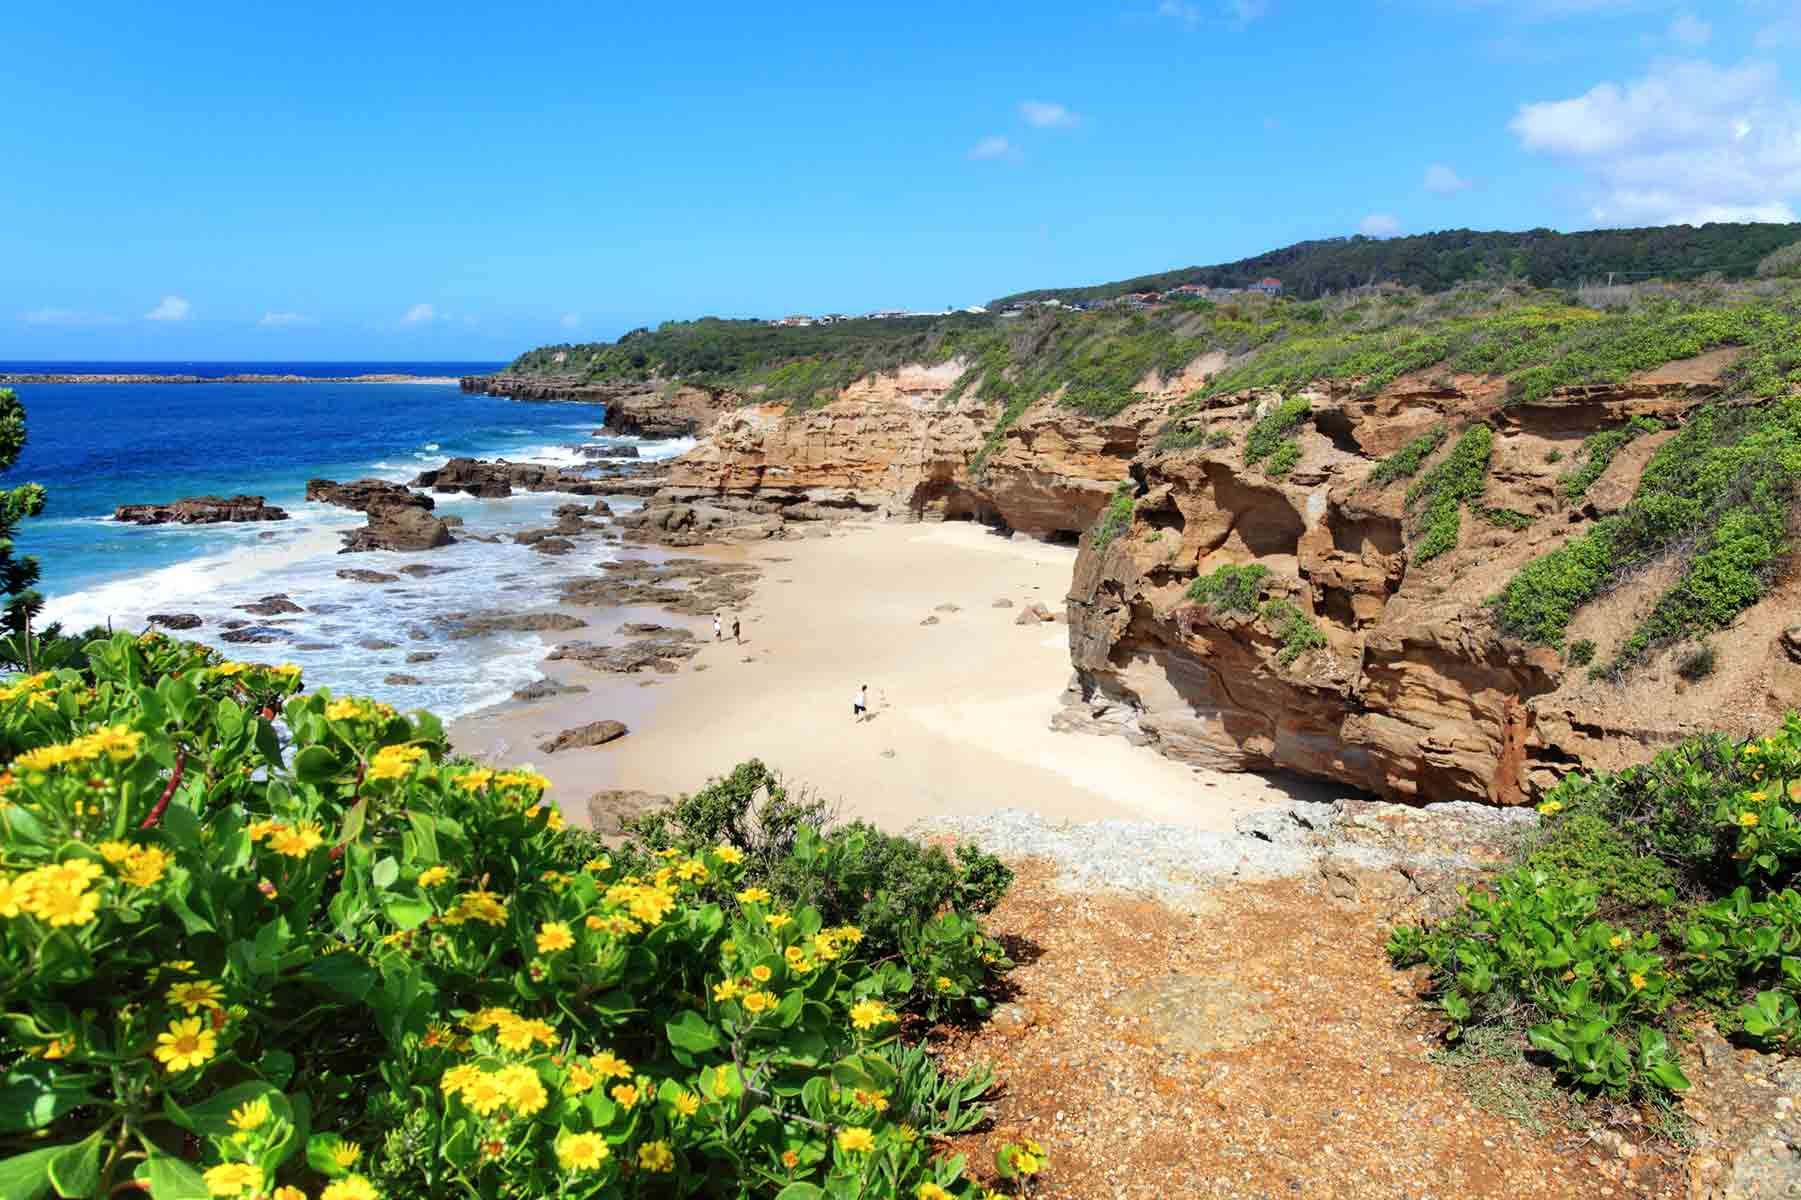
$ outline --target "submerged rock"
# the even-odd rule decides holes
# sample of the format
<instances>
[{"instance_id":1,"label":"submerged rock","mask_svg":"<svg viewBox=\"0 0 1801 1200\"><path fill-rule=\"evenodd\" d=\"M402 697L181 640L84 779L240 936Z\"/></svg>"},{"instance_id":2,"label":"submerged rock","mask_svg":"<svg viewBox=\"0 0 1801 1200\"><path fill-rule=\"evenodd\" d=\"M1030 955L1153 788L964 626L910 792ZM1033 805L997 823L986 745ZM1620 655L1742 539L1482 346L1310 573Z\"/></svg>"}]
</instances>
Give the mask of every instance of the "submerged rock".
<instances>
[{"instance_id":1,"label":"submerged rock","mask_svg":"<svg viewBox=\"0 0 1801 1200\"><path fill-rule=\"evenodd\" d=\"M145 525L169 523L186 524L268 521L288 520L289 514L281 508L267 505L263 496L239 495L230 497L205 496L186 498L168 504L152 503L120 505L115 510L114 517L116 521Z\"/></svg>"},{"instance_id":2,"label":"submerged rock","mask_svg":"<svg viewBox=\"0 0 1801 1200\"><path fill-rule=\"evenodd\" d=\"M200 627L203 623L202 618L193 613L166 613L162 614L152 614L146 618L149 624L173 630L188 630Z\"/></svg>"}]
</instances>

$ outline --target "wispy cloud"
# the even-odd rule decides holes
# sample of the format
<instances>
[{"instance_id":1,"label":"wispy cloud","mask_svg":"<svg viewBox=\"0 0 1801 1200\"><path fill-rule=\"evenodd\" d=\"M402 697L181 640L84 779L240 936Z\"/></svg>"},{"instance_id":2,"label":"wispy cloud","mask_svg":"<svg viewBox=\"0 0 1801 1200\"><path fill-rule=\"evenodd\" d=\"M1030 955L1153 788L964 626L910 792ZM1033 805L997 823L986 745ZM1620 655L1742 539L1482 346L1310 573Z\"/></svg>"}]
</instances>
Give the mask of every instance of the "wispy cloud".
<instances>
[{"instance_id":1,"label":"wispy cloud","mask_svg":"<svg viewBox=\"0 0 1801 1200\"><path fill-rule=\"evenodd\" d=\"M1710 41L1713 33L1712 25L1690 13L1685 12L1677 15L1670 24L1668 34L1671 39L1686 46L1696 47L1704 45Z\"/></svg>"},{"instance_id":2,"label":"wispy cloud","mask_svg":"<svg viewBox=\"0 0 1801 1200\"><path fill-rule=\"evenodd\" d=\"M571 330L577 328L581 322L580 314L574 312L570 312L563 315L560 319L559 323L562 328Z\"/></svg>"},{"instance_id":3,"label":"wispy cloud","mask_svg":"<svg viewBox=\"0 0 1801 1200\"><path fill-rule=\"evenodd\" d=\"M1795 200L1801 197L1801 104L1773 65L1753 63L1728 68L1698 60L1657 64L1644 76L1623 85L1604 81L1578 96L1521 105L1509 126L1524 149L1561 159L1579 170L1589 183L1590 218L1600 224L1695 223L1711 221L1793 221Z\"/></svg>"},{"instance_id":4,"label":"wispy cloud","mask_svg":"<svg viewBox=\"0 0 1801 1200\"><path fill-rule=\"evenodd\" d=\"M1426 191L1441 194L1449 194L1468 189L1472 186L1470 181L1460 176L1456 170L1447 165L1435 163L1429 166L1424 173L1422 185Z\"/></svg>"},{"instance_id":5,"label":"wispy cloud","mask_svg":"<svg viewBox=\"0 0 1801 1200\"><path fill-rule=\"evenodd\" d=\"M300 313L271 311L265 313L257 324L262 327L280 328L311 324L310 319Z\"/></svg>"},{"instance_id":6,"label":"wispy cloud","mask_svg":"<svg viewBox=\"0 0 1801 1200\"><path fill-rule=\"evenodd\" d=\"M430 303L417 303L410 307L401 319L404 324L419 324L428 323L436 319L437 315L434 305Z\"/></svg>"},{"instance_id":7,"label":"wispy cloud","mask_svg":"<svg viewBox=\"0 0 1801 1200\"><path fill-rule=\"evenodd\" d=\"M1017 105L1020 113L1026 123L1036 128L1057 129L1074 128L1082 123L1082 118L1061 103L1027 100Z\"/></svg>"},{"instance_id":8,"label":"wispy cloud","mask_svg":"<svg viewBox=\"0 0 1801 1200\"><path fill-rule=\"evenodd\" d=\"M1371 213L1359 223L1359 232L1367 236L1378 238L1387 238L1396 236L1402 232L1401 222L1394 215L1386 213Z\"/></svg>"},{"instance_id":9,"label":"wispy cloud","mask_svg":"<svg viewBox=\"0 0 1801 1200\"><path fill-rule=\"evenodd\" d=\"M980 138L968 152L967 157L973 161L995 161L999 160L1018 161L1022 156L1021 151L1004 136L993 135Z\"/></svg>"},{"instance_id":10,"label":"wispy cloud","mask_svg":"<svg viewBox=\"0 0 1801 1200\"><path fill-rule=\"evenodd\" d=\"M145 315L144 319L154 321L184 321L191 313L191 303L185 299L174 295L169 295L162 298L160 302Z\"/></svg>"}]
</instances>

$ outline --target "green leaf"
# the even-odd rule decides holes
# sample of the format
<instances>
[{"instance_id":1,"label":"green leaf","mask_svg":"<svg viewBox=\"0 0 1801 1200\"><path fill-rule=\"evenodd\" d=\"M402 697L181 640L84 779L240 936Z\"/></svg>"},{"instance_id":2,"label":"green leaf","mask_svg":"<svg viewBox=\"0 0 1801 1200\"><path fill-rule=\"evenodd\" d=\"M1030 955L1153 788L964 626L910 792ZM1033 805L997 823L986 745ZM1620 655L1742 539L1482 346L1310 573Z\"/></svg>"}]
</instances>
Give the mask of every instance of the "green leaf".
<instances>
[{"instance_id":1,"label":"green leaf","mask_svg":"<svg viewBox=\"0 0 1801 1200\"><path fill-rule=\"evenodd\" d=\"M59 1068L54 1063L41 1060L25 1060L0 1079L0 1132L18 1132L45 1128L62 1115L91 1100L92 1076Z\"/></svg>"},{"instance_id":2,"label":"green leaf","mask_svg":"<svg viewBox=\"0 0 1801 1200\"><path fill-rule=\"evenodd\" d=\"M389 893L381 898L381 907L388 920L400 929L413 929L422 924L431 914L431 904L422 899Z\"/></svg>"},{"instance_id":3,"label":"green leaf","mask_svg":"<svg viewBox=\"0 0 1801 1200\"><path fill-rule=\"evenodd\" d=\"M678 1050L694 1054L703 1053L717 1049L720 1044L718 1030L697 1012L688 1009L677 1019L666 1024L666 1033L672 1046Z\"/></svg>"},{"instance_id":4,"label":"green leaf","mask_svg":"<svg viewBox=\"0 0 1801 1200\"><path fill-rule=\"evenodd\" d=\"M51 1189L50 1165L66 1148L58 1146L33 1151L0 1161L0 1195L9 1200L41 1200Z\"/></svg>"},{"instance_id":5,"label":"green leaf","mask_svg":"<svg viewBox=\"0 0 1801 1200\"><path fill-rule=\"evenodd\" d=\"M371 881L376 888L381 889L390 888L399 878L400 870L398 862L391 856L386 856L376 862L371 873Z\"/></svg>"},{"instance_id":6,"label":"green leaf","mask_svg":"<svg viewBox=\"0 0 1801 1200\"><path fill-rule=\"evenodd\" d=\"M338 840L342 845L355 842L362 832L365 824L367 811L367 799L360 799L346 812Z\"/></svg>"},{"instance_id":7,"label":"green leaf","mask_svg":"<svg viewBox=\"0 0 1801 1200\"><path fill-rule=\"evenodd\" d=\"M210 1200L210 1193L200 1173L183 1161L151 1149L147 1164L147 1174L154 1200Z\"/></svg>"},{"instance_id":8,"label":"green leaf","mask_svg":"<svg viewBox=\"0 0 1801 1200\"><path fill-rule=\"evenodd\" d=\"M99 1155L106 1130L103 1126L81 1142L59 1148L47 1171L51 1181L61 1196L84 1199L94 1195L100 1184Z\"/></svg>"},{"instance_id":9,"label":"green leaf","mask_svg":"<svg viewBox=\"0 0 1801 1200\"><path fill-rule=\"evenodd\" d=\"M178 1106L168 1095L164 1097L165 1112L174 1123L191 1132L209 1136L227 1136L234 1132L230 1120L232 1112L241 1105L260 1099L268 1101L272 1115L282 1120L289 1120L289 1105L286 1097L270 1084L260 1081L254 1081L241 1084L211 1096L202 1102L186 1107Z\"/></svg>"},{"instance_id":10,"label":"green leaf","mask_svg":"<svg viewBox=\"0 0 1801 1200\"><path fill-rule=\"evenodd\" d=\"M341 952L324 956L309 963L300 973L301 978L325 987L353 1001L363 1001L375 984L377 977L373 967L353 953Z\"/></svg>"},{"instance_id":11,"label":"green leaf","mask_svg":"<svg viewBox=\"0 0 1801 1200\"><path fill-rule=\"evenodd\" d=\"M809 1183L801 1182L794 1182L786 1186L776 1195L776 1200L821 1200L826 1194L817 1186Z\"/></svg>"},{"instance_id":12,"label":"green leaf","mask_svg":"<svg viewBox=\"0 0 1801 1200\"><path fill-rule=\"evenodd\" d=\"M302 781L316 785L329 781L342 770L339 760L328 747L321 745L311 745L300 750L294 757L293 770L296 777Z\"/></svg>"}]
</instances>

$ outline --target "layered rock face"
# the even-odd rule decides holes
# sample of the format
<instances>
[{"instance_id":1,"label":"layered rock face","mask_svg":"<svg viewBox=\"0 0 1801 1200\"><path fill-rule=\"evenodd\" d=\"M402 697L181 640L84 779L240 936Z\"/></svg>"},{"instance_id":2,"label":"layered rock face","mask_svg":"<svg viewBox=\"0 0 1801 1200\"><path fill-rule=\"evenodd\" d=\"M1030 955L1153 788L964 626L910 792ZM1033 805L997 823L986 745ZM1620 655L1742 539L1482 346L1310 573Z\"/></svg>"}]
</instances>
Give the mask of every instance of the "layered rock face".
<instances>
[{"instance_id":1,"label":"layered rock face","mask_svg":"<svg viewBox=\"0 0 1801 1200\"><path fill-rule=\"evenodd\" d=\"M652 438L699 436L709 428L716 417L736 403L735 398L697 387L667 384L657 380L591 384L577 377L499 375L461 377L461 391L505 396L522 401L576 401L606 405L605 428L611 432Z\"/></svg>"},{"instance_id":2,"label":"layered rock face","mask_svg":"<svg viewBox=\"0 0 1801 1200\"><path fill-rule=\"evenodd\" d=\"M1225 396L1199 419L1216 447L1144 452L1132 465L1136 502L1131 525L1101 548L1085 537L1068 604L1075 675L1059 727L1121 734L1180 760L1222 769L1284 769L1339 780L1381 797L1419 802L1458 799L1507 804L1532 800L1572 768L1616 767L1644 760L1661 745L1709 728L1741 733L1771 727L1801 696L1801 668L1778 649L1785 613L1792 613L1798 589L1781 587L1736 622L1716 675L1689 685L1677 677L1668 651L1617 684L1565 665L1556 651L1500 637L1485 603L1522 567L1630 498L1647 459L1668 433L1641 438L1616 458L1582 502L1567 501L1557 481L1584 436L1644 413L1678 419L1709 394L1704 382L1650 377L1615 388L1572 389L1537 404L1506 407L1488 380L1402 381L1373 397L1324 386L1308 394L1314 411L1299 432L1300 462L1280 481L1243 462L1244 432L1279 396ZM1464 509L1456 548L1426 563L1416 563L1417 531L1405 505L1406 479L1376 488L1367 481L1376 461L1432 427L1480 421L1496 428L1485 494ZM1224 565L1252 563L1270 570L1264 596L1288 599L1323 634L1327 644L1283 664L1280 620L1198 604L1186 595L1191 581ZM1661 581L1655 569L1579 612L1570 634L1614 643L1646 613ZM1532 519L1523 530L1490 523L1482 512L1509 508Z\"/></svg>"},{"instance_id":3,"label":"layered rock face","mask_svg":"<svg viewBox=\"0 0 1801 1200\"><path fill-rule=\"evenodd\" d=\"M189 524L287 520L289 513L278 507L267 505L263 496L238 495L230 497L207 496L186 498L167 504L152 503L123 505L115 509L114 520L144 525L170 523Z\"/></svg>"},{"instance_id":4,"label":"layered rock face","mask_svg":"<svg viewBox=\"0 0 1801 1200\"><path fill-rule=\"evenodd\" d=\"M913 366L858 381L822 408L795 412L782 405L751 405L724 412L703 444L673 463L664 495L672 499L755 506L796 520L859 513L930 519L974 519L1035 536L1075 539L1104 507L1147 431L1154 430L1182 388L1152 379L1141 386L1142 397L1116 417L1096 420L1045 401L1009 428L983 462L977 459L998 413L968 396L945 402L965 364L956 359L937 366Z\"/></svg>"},{"instance_id":5,"label":"layered rock face","mask_svg":"<svg viewBox=\"0 0 1801 1200\"><path fill-rule=\"evenodd\" d=\"M412 487L427 488L442 494L464 493L481 498L501 498L511 495L515 488L535 492L557 491L580 495L598 495L612 489L596 479L550 466L463 458L453 458L442 467L420 473L412 482Z\"/></svg>"}]
</instances>

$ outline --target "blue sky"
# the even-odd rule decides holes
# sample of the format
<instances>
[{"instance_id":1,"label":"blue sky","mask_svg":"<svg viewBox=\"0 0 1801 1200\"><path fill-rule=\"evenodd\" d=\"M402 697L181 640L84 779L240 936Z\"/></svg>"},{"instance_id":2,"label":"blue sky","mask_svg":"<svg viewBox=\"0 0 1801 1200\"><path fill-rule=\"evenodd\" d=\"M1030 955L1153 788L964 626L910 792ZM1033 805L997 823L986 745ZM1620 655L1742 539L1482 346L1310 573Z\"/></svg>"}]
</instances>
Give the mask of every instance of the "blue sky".
<instances>
[{"instance_id":1,"label":"blue sky","mask_svg":"<svg viewBox=\"0 0 1801 1200\"><path fill-rule=\"evenodd\" d=\"M1573 228L1713 219L1792 219L1801 202L1801 0L1384 0L1128 0L1122 3L688 4L130 4L15 5L1 18L9 109L0 131L0 358L495 359L547 341L595 339L672 317L963 305L1027 287L1082 283L1242 256L1310 237L1457 228Z\"/></svg>"}]
</instances>

